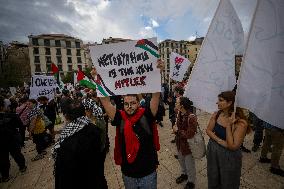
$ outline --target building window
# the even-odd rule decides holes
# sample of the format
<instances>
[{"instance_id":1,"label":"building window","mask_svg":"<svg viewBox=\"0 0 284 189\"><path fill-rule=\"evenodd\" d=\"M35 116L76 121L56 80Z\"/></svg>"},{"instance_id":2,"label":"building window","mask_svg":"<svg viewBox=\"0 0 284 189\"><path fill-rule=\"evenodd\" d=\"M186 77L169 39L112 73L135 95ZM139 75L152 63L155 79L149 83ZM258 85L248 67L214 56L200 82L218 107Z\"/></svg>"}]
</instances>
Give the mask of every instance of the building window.
<instances>
[{"instance_id":1,"label":"building window","mask_svg":"<svg viewBox=\"0 0 284 189\"><path fill-rule=\"evenodd\" d=\"M56 48L56 55L61 55L61 48Z\"/></svg>"},{"instance_id":2,"label":"building window","mask_svg":"<svg viewBox=\"0 0 284 189\"><path fill-rule=\"evenodd\" d=\"M81 56L81 51L82 50L78 49L76 51L76 56Z\"/></svg>"},{"instance_id":3,"label":"building window","mask_svg":"<svg viewBox=\"0 0 284 189\"><path fill-rule=\"evenodd\" d=\"M77 63L82 63L81 57L77 57Z\"/></svg>"},{"instance_id":4,"label":"building window","mask_svg":"<svg viewBox=\"0 0 284 189\"><path fill-rule=\"evenodd\" d=\"M35 72L41 72L40 64L35 64Z\"/></svg>"},{"instance_id":5,"label":"building window","mask_svg":"<svg viewBox=\"0 0 284 189\"><path fill-rule=\"evenodd\" d=\"M55 46L57 47L61 47L61 43L60 40L55 40Z\"/></svg>"},{"instance_id":6,"label":"building window","mask_svg":"<svg viewBox=\"0 0 284 189\"><path fill-rule=\"evenodd\" d=\"M67 48L71 48L71 41L66 41L66 46Z\"/></svg>"},{"instance_id":7,"label":"building window","mask_svg":"<svg viewBox=\"0 0 284 189\"><path fill-rule=\"evenodd\" d=\"M80 48L80 42L75 42L75 44L76 48Z\"/></svg>"},{"instance_id":8,"label":"building window","mask_svg":"<svg viewBox=\"0 0 284 189\"><path fill-rule=\"evenodd\" d=\"M68 71L72 71L72 65L68 65Z\"/></svg>"},{"instance_id":9,"label":"building window","mask_svg":"<svg viewBox=\"0 0 284 189\"><path fill-rule=\"evenodd\" d=\"M81 70L82 70L82 65L78 65L78 69Z\"/></svg>"},{"instance_id":10,"label":"building window","mask_svg":"<svg viewBox=\"0 0 284 189\"><path fill-rule=\"evenodd\" d=\"M67 57L68 59L67 58L67 63L72 63L72 57Z\"/></svg>"},{"instance_id":11,"label":"building window","mask_svg":"<svg viewBox=\"0 0 284 189\"><path fill-rule=\"evenodd\" d=\"M58 70L60 71L64 71L62 69L62 65L58 65Z\"/></svg>"},{"instance_id":12,"label":"building window","mask_svg":"<svg viewBox=\"0 0 284 189\"><path fill-rule=\"evenodd\" d=\"M167 54L167 58L169 58L169 54Z\"/></svg>"},{"instance_id":13,"label":"building window","mask_svg":"<svg viewBox=\"0 0 284 189\"><path fill-rule=\"evenodd\" d=\"M32 38L32 44L36 46L39 46L38 39L36 38Z\"/></svg>"},{"instance_id":14,"label":"building window","mask_svg":"<svg viewBox=\"0 0 284 189\"><path fill-rule=\"evenodd\" d=\"M48 39L44 39L44 46L50 46L50 40Z\"/></svg>"},{"instance_id":15,"label":"building window","mask_svg":"<svg viewBox=\"0 0 284 189\"><path fill-rule=\"evenodd\" d=\"M169 47L169 43L167 41L166 43L166 47Z\"/></svg>"},{"instance_id":16,"label":"building window","mask_svg":"<svg viewBox=\"0 0 284 189\"><path fill-rule=\"evenodd\" d=\"M35 56L34 59L35 64L36 63L40 63L40 57L39 56Z\"/></svg>"},{"instance_id":17,"label":"building window","mask_svg":"<svg viewBox=\"0 0 284 189\"><path fill-rule=\"evenodd\" d=\"M50 49L51 48L45 48L45 55L50 55L51 54Z\"/></svg>"},{"instance_id":18,"label":"building window","mask_svg":"<svg viewBox=\"0 0 284 189\"><path fill-rule=\"evenodd\" d=\"M67 55L71 55L71 49L67 49Z\"/></svg>"},{"instance_id":19,"label":"building window","mask_svg":"<svg viewBox=\"0 0 284 189\"><path fill-rule=\"evenodd\" d=\"M51 57L50 56L46 56L46 63L51 63Z\"/></svg>"},{"instance_id":20,"label":"building window","mask_svg":"<svg viewBox=\"0 0 284 189\"><path fill-rule=\"evenodd\" d=\"M62 63L62 57L61 56L57 56L57 62L58 64Z\"/></svg>"},{"instance_id":21,"label":"building window","mask_svg":"<svg viewBox=\"0 0 284 189\"><path fill-rule=\"evenodd\" d=\"M195 47L196 53L198 51L197 47L196 49Z\"/></svg>"},{"instance_id":22,"label":"building window","mask_svg":"<svg viewBox=\"0 0 284 189\"><path fill-rule=\"evenodd\" d=\"M33 51L34 55L39 54L39 48L35 47L37 48L33 48Z\"/></svg>"}]
</instances>

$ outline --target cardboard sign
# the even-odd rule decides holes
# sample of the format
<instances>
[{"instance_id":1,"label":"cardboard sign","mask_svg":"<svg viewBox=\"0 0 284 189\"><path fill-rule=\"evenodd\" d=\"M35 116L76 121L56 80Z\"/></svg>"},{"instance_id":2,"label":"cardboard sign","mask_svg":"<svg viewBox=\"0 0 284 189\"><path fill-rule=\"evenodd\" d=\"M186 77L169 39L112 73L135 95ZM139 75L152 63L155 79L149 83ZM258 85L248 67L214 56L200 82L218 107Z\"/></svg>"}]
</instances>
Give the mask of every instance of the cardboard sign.
<instances>
[{"instance_id":1,"label":"cardboard sign","mask_svg":"<svg viewBox=\"0 0 284 189\"><path fill-rule=\"evenodd\" d=\"M110 96L132 94L146 93L161 92L161 79L160 70L156 68L157 64L158 52L157 41L155 37L150 39L144 39L136 41L131 41L119 43L101 45L90 47L90 51L93 62L93 66L96 67L98 74L97 84L98 96Z\"/></svg>"},{"instance_id":2,"label":"cardboard sign","mask_svg":"<svg viewBox=\"0 0 284 189\"><path fill-rule=\"evenodd\" d=\"M53 76L35 75L33 75L31 79L30 94L29 98L32 99L36 99L41 96L46 96L49 100L54 99L54 92L56 88L57 84L56 81Z\"/></svg>"},{"instance_id":3,"label":"cardboard sign","mask_svg":"<svg viewBox=\"0 0 284 189\"><path fill-rule=\"evenodd\" d=\"M170 78L176 81L182 82L180 81L182 81L187 70L190 64L190 61L186 58L176 53L172 52L170 56Z\"/></svg>"}]
</instances>

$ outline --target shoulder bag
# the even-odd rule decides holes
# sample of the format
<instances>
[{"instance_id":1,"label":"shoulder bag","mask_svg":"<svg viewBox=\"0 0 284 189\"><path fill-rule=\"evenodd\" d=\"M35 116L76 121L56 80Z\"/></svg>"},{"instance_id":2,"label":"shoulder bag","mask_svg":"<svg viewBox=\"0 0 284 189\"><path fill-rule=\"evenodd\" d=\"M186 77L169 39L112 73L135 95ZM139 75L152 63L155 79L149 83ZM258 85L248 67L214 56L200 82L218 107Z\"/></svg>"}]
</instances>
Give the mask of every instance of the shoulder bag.
<instances>
[{"instance_id":1,"label":"shoulder bag","mask_svg":"<svg viewBox=\"0 0 284 189\"><path fill-rule=\"evenodd\" d=\"M188 143L194 159L200 159L204 157L206 153L206 149L204 137L203 137L201 129L200 128L198 124L197 127L195 135L192 138L188 139L187 140ZM193 115L191 114L188 119L188 122L191 117Z\"/></svg>"}]
</instances>

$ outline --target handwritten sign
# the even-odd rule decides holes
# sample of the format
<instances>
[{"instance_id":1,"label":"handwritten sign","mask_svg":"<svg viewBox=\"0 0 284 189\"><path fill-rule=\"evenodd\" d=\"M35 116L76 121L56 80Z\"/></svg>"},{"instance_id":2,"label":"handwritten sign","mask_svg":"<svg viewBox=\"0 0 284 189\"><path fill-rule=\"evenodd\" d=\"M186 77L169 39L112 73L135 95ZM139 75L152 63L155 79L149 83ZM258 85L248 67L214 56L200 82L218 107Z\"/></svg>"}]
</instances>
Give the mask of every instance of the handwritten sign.
<instances>
[{"instance_id":1,"label":"handwritten sign","mask_svg":"<svg viewBox=\"0 0 284 189\"><path fill-rule=\"evenodd\" d=\"M170 56L170 78L176 81L182 82L180 81L182 81L187 70L190 64L190 61L186 58L176 53L172 52Z\"/></svg>"},{"instance_id":2,"label":"handwritten sign","mask_svg":"<svg viewBox=\"0 0 284 189\"><path fill-rule=\"evenodd\" d=\"M156 68L157 58L159 57L158 52L157 41L155 37L150 39L144 39L136 41L131 41L119 43L94 46L90 48L91 57L99 75L98 80L96 81L98 93L98 96L110 96L132 94L146 93L161 92L161 79L160 70Z\"/></svg>"},{"instance_id":3,"label":"handwritten sign","mask_svg":"<svg viewBox=\"0 0 284 189\"><path fill-rule=\"evenodd\" d=\"M56 81L53 76L35 75L33 75L31 79L30 94L29 98L32 99L36 99L40 96L45 96L50 100L54 98L54 91L57 85Z\"/></svg>"}]
</instances>

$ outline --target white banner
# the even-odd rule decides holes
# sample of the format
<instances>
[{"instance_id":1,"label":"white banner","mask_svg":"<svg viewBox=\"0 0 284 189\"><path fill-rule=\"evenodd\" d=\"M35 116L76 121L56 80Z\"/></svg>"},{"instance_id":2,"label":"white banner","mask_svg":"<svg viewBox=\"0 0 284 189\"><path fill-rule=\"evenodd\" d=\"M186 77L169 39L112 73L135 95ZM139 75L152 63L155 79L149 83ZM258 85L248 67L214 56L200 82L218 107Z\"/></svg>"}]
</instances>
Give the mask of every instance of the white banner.
<instances>
[{"instance_id":1,"label":"white banner","mask_svg":"<svg viewBox=\"0 0 284 189\"><path fill-rule=\"evenodd\" d=\"M54 91L57 86L56 80L55 80L54 76L35 75L33 75L31 79L30 94L29 98L32 99L36 99L40 96L46 96L49 100L54 99Z\"/></svg>"},{"instance_id":2,"label":"white banner","mask_svg":"<svg viewBox=\"0 0 284 189\"><path fill-rule=\"evenodd\" d=\"M283 36L284 28L284 24L283 20L284 16L284 6L283 1L277 0L259 0L252 24L245 55L242 65L237 93L237 106L243 107L248 109L255 114L261 119L277 127L284 129L284 34Z\"/></svg>"},{"instance_id":3,"label":"white banner","mask_svg":"<svg viewBox=\"0 0 284 189\"><path fill-rule=\"evenodd\" d=\"M190 61L186 58L176 53L172 52L171 51L170 58L170 78L176 81L177 81L181 82L183 79L186 72L187 71L190 64Z\"/></svg>"},{"instance_id":4,"label":"white banner","mask_svg":"<svg viewBox=\"0 0 284 189\"><path fill-rule=\"evenodd\" d=\"M185 96L192 100L195 106L203 110L211 113L217 110L217 97L220 92L225 91L232 90L236 84L235 73L235 54L242 54L243 50L244 36L242 25L230 1L228 0L221 0L210 25L205 39L202 45L185 90Z\"/></svg>"},{"instance_id":5,"label":"white banner","mask_svg":"<svg viewBox=\"0 0 284 189\"><path fill-rule=\"evenodd\" d=\"M161 78L160 71L157 67L158 50L156 37L150 39L144 39L137 41L132 41L110 44L94 46L90 47L91 57L99 75L97 82L96 80L97 88L101 93L97 94L105 93L109 96L145 93L161 92Z\"/></svg>"}]
</instances>

